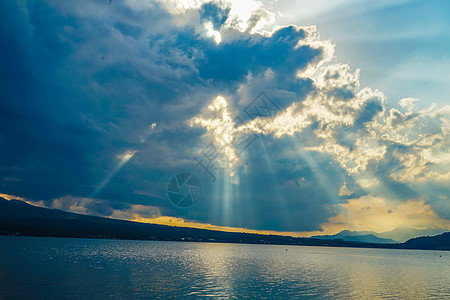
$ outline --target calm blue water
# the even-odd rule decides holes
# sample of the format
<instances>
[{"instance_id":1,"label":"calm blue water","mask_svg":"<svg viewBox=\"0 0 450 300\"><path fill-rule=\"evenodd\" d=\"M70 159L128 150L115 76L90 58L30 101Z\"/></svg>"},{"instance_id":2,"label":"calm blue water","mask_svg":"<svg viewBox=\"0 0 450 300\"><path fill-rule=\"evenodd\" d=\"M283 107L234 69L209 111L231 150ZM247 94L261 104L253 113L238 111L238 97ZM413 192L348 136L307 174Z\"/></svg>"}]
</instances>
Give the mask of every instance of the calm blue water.
<instances>
[{"instance_id":1,"label":"calm blue water","mask_svg":"<svg viewBox=\"0 0 450 300\"><path fill-rule=\"evenodd\" d=\"M342 299L450 299L450 252L403 250L312 247L164 242L19 237L0 237L0 299L108 298L119 299L142 298L193 298L201 296L210 296L215 298Z\"/></svg>"}]
</instances>

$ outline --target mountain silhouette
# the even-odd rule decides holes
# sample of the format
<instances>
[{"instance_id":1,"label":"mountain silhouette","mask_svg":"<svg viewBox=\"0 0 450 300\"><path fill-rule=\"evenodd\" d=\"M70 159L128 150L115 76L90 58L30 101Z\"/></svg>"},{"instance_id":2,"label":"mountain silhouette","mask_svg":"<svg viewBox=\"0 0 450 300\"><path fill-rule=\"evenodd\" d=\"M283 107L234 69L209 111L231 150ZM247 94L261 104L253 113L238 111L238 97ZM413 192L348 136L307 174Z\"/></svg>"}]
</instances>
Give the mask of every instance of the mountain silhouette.
<instances>
[{"instance_id":1,"label":"mountain silhouette","mask_svg":"<svg viewBox=\"0 0 450 300\"><path fill-rule=\"evenodd\" d=\"M212 230L168 226L134 222L67 212L56 209L50 209L34 206L19 200L6 200L0 197L0 235L50 236L55 237L126 239L153 240L184 241L242 243L276 244L287 245L322 246L349 247L411 249L450 250L450 232L432 237L418 237L401 244L386 243L379 243L381 239L369 233L360 236L358 232L342 231L341 238L327 239L322 237L310 238L301 238L285 236L227 232Z\"/></svg>"},{"instance_id":2,"label":"mountain silhouette","mask_svg":"<svg viewBox=\"0 0 450 300\"><path fill-rule=\"evenodd\" d=\"M431 228L423 229L418 229L406 227L401 226L394 229L395 230L378 233L371 231L354 231L344 230L336 234L332 235L321 235L313 236L312 238L326 239L330 240L337 239L341 239L347 241L356 241L374 243L402 243L408 240L416 237L425 236L432 236L440 234L447 231L443 229L435 229Z\"/></svg>"},{"instance_id":3,"label":"mountain silhouette","mask_svg":"<svg viewBox=\"0 0 450 300\"><path fill-rule=\"evenodd\" d=\"M313 236L312 238L325 239L329 240L340 239L346 241L351 241L371 243L392 244L397 243L397 241L391 239L381 238L376 236L374 232L366 231L354 231L344 230L334 235Z\"/></svg>"}]
</instances>

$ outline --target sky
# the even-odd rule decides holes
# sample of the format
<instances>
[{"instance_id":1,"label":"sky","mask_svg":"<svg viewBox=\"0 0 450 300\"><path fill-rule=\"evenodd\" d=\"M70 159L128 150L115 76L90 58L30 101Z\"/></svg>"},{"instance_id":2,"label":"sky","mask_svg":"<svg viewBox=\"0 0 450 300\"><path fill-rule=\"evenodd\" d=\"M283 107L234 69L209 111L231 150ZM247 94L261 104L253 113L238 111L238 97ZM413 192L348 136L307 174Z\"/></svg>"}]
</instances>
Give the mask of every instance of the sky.
<instances>
[{"instance_id":1,"label":"sky","mask_svg":"<svg viewBox=\"0 0 450 300\"><path fill-rule=\"evenodd\" d=\"M136 0L95 0L33 1L0 1L0 196L6 199L19 199L35 205L86 214L151 223L250 232L287 234L301 236L336 233L342 230L385 232L399 227L450 230L450 107L448 96L450 89L450 19L445 15L450 8L449 1L287 0L270 1ZM191 203L174 200L189 194Z\"/></svg>"}]
</instances>

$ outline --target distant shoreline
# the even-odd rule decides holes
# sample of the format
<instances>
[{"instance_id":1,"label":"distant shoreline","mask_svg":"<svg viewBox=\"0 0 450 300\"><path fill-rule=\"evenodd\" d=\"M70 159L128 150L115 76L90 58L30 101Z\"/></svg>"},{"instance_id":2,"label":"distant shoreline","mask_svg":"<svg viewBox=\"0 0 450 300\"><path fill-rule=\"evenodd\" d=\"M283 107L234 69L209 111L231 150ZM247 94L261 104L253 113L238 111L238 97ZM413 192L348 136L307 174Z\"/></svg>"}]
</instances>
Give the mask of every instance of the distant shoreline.
<instances>
[{"instance_id":1,"label":"distant shoreline","mask_svg":"<svg viewBox=\"0 0 450 300\"><path fill-rule=\"evenodd\" d=\"M361 243L358 245L336 245L335 243L327 244L310 244L306 245L302 244L291 244L263 242L248 242L228 241L206 240L192 240L148 239L135 239L125 238L103 237L85 237L42 235L2 234L0 232L0 237L14 237L19 238L23 237L30 238L53 238L74 239L97 240L120 241L137 241L166 242L189 243L202 243L225 244L234 244L257 245L291 246L316 247L346 248L360 249L362 248L379 249L406 250L421 250L444 251L450 251L450 248L445 248L441 249L437 248L430 249L422 248L417 248L395 247L402 245L401 243L395 244L379 244ZM326 241L325 239L320 241Z\"/></svg>"},{"instance_id":2,"label":"distant shoreline","mask_svg":"<svg viewBox=\"0 0 450 300\"><path fill-rule=\"evenodd\" d=\"M230 243L239 244L262 244L308 246L367 248L402 249L435 250L446 251L450 250L450 232L431 237L420 237L411 239L403 243L391 244L361 242L357 241L347 241L340 239L326 239L297 237L274 235L265 235L249 233L226 232L222 231L181 227L143 223L71 213L55 209L49 209L30 205L22 201L14 200L8 201L0 198L0 235L9 236L54 237L98 239L143 240L189 242Z\"/></svg>"}]
</instances>

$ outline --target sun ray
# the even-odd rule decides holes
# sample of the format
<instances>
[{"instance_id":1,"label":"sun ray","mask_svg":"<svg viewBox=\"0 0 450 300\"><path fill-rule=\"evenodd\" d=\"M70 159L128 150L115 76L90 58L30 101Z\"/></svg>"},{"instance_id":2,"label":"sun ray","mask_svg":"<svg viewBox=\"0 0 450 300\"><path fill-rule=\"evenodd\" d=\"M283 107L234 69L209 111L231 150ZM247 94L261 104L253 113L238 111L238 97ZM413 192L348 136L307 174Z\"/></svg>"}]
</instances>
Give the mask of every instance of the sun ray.
<instances>
[{"instance_id":1,"label":"sun ray","mask_svg":"<svg viewBox=\"0 0 450 300\"><path fill-rule=\"evenodd\" d=\"M131 158L135 155L137 151L130 151L132 150L128 151L118 157L120 159L118 163L116 165L103 180L95 189L93 192L89 197L90 198L94 198L97 196L99 192L103 190L115 175L121 170L123 166L131 160Z\"/></svg>"}]
</instances>

